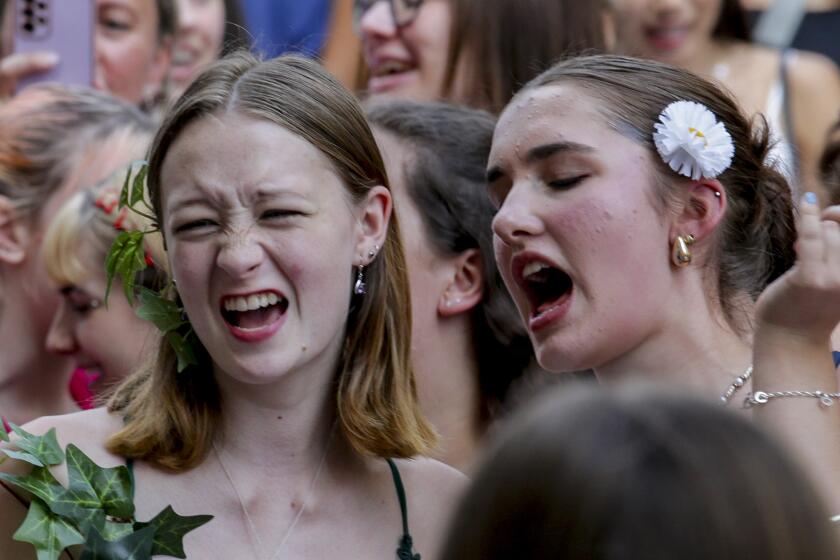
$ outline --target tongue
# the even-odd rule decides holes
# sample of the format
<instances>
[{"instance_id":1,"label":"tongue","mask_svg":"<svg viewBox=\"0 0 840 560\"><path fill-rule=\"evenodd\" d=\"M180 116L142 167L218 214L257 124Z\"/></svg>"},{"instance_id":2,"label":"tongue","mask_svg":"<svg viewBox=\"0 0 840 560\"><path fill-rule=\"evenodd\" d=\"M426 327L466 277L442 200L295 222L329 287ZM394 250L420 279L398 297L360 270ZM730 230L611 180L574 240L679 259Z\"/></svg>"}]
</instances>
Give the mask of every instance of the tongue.
<instances>
[{"instance_id":1,"label":"tongue","mask_svg":"<svg viewBox=\"0 0 840 560\"><path fill-rule=\"evenodd\" d=\"M545 302L540 305L539 306L536 311L538 315L539 315L556 305L563 296L561 296L556 299L551 301Z\"/></svg>"},{"instance_id":2,"label":"tongue","mask_svg":"<svg viewBox=\"0 0 840 560\"><path fill-rule=\"evenodd\" d=\"M278 320L282 313L279 305L275 304L254 311L236 312L233 318L233 324L244 329L256 329L273 323Z\"/></svg>"}]
</instances>

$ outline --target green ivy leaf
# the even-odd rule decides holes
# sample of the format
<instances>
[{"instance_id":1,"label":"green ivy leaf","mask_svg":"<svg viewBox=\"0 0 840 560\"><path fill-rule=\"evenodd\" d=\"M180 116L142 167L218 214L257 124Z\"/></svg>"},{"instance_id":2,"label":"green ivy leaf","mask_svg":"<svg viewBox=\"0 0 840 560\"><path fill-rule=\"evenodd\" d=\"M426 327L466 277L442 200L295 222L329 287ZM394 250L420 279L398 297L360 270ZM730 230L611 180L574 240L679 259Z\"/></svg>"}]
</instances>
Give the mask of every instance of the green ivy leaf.
<instances>
[{"instance_id":1,"label":"green ivy leaf","mask_svg":"<svg viewBox=\"0 0 840 560\"><path fill-rule=\"evenodd\" d=\"M64 487L57 481L47 467L36 467L28 474L24 476L16 476L5 473L0 473L0 479L18 487L32 494L46 503L51 504L62 496L65 491Z\"/></svg>"},{"instance_id":2,"label":"green ivy leaf","mask_svg":"<svg viewBox=\"0 0 840 560\"><path fill-rule=\"evenodd\" d=\"M3 424L3 418L4 417L0 416L0 441L5 442L9 442L10 440L5 428Z\"/></svg>"},{"instance_id":3,"label":"green ivy leaf","mask_svg":"<svg viewBox=\"0 0 840 560\"><path fill-rule=\"evenodd\" d=\"M97 529L92 530L80 560L150 560L153 544L154 528L147 527L128 535L116 541L107 541Z\"/></svg>"},{"instance_id":4,"label":"green ivy leaf","mask_svg":"<svg viewBox=\"0 0 840 560\"><path fill-rule=\"evenodd\" d=\"M164 555L182 559L186 558L183 548L183 536L213 519L213 515L180 516L169 505L163 510L148 523L136 523L135 528L153 527L155 531L152 555Z\"/></svg>"},{"instance_id":5,"label":"green ivy leaf","mask_svg":"<svg viewBox=\"0 0 840 560\"><path fill-rule=\"evenodd\" d=\"M144 199L145 183L148 171L148 165L143 163L134 179L129 199L129 207L133 208L136 204Z\"/></svg>"},{"instance_id":6,"label":"green ivy leaf","mask_svg":"<svg viewBox=\"0 0 840 560\"><path fill-rule=\"evenodd\" d=\"M70 444L67 448L67 465L69 477L69 489L51 506L58 513L74 517L79 515L78 509L102 510L105 515L122 519L131 519L135 513L132 498L132 485L130 473L126 467L103 468L96 464L74 445Z\"/></svg>"},{"instance_id":7,"label":"green ivy leaf","mask_svg":"<svg viewBox=\"0 0 840 560\"><path fill-rule=\"evenodd\" d=\"M129 185L131 177L133 170L133 164L127 170L125 179L121 189L119 198L118 209L122 209L124 207L129 205Z\"/></svg>"},{"instance_id":8,"label":"green ivy leaf","mask_svg":"<svg viewBox=\"0 0 840 560\"><path fill-rule=\"evenodd\" d=\"M176 354L178 362L177 367L177 372L180 373L190 365L198 365L190 339L193 335L191 330L187 335L183 336L176 332L169 332L165 334L166 341L173 347Z\"/></svg>"},{"instance_id":9,"label":"green ivy leaf","mask_svg":"<svg viewBox=\"0 0 840 560\"><path fill-rule=\"evenodd\" d=\"M26 519L13 536L14 540L31 544L35 547L38 560L57 560L62 551L67 547L84 543L85 539L79 531L64 519L50 511L42 501L36 498L30 504Z\"/></svg>"},{"instance_id":10,"label":"green ivy leaf","mask_svg":"<svg viewBox=\"0 0 840 560\"><path fill-rule=\"evenodd\" d=\"M33 455L29 453L3 449L2 451L10 458L15 459L26 462L38 467L43 467L44 465L38 458Z\"/></svg>"},{"instance_id":11,"label":"green ivy leaf","mask_svg":"<svg viewBox=\"0 0 840 560\"><path fill-rule=\"evenodd\" d=\"M145 254L143 248L144 231L124 231L119 233L111 247L106 258L106 273L107 281L105 299L107 301L114 278L119 275L121 279L126 297L132 304L134 300L134 290L136 274L146 268Z\"/></svg>"},{"instance_id":12,"label":"green ivy leaf","mask_svg":"<svg viewBox=\"0 0 840 560\"><path fill-rule=\"evenodd\" d=\"M136 314L143 319L152 322L161 332L166 333L174 330L186 324L181 315L181 309L176 303L145 287L141 287L138 294L138 298L140 305L136 310Z\"/></svg>"},{"instance_id":13,"label":"green ivy leaf","mask_svg":"<svg viewBox=\"0 0 840 560\"><path fill-rule=\"evenodd\" d=\"M64 454L59 446L54 428L50 430L42 436L36 436L27 432L13 423L9 423L13 431L19 438L13 444L21 451L29 454L37 459L41 464L35 466L58 465L62 463L64 459Z\"/></svg>"},{"instance_id":14,"label":"green ivy leaf","mask_svg":"<svg viewBox=\"0 0 840 560\"><path fill-rule=\"evenodd\" d=\"M133 533L135 529L133 523L122 523L106 520L102 526L102 530L100 531L104 538L109 541L116 541L121 539L124 537Z\"/></svg>"}]
</instances>

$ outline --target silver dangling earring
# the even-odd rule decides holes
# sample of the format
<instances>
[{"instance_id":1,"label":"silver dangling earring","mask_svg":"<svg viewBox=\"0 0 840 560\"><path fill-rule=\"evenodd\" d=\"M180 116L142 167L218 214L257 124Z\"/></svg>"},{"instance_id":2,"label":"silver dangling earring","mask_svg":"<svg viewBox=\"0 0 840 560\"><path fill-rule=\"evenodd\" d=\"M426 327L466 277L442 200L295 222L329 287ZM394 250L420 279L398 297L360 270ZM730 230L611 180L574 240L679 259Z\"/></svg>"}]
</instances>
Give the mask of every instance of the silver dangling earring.
<instances>
[{"instance_id":1,"label":"silver dangling earring","mask_svg":"<svg viewBox=\"0 0 840 560\"><path fill-rule=\"evenodd\" d=\"M354 293L357 295L365 295L367 291L367 288L364 275L364 265L359 265L358 270L356 281L354 287Z\"/></svg>"}]
</instances>

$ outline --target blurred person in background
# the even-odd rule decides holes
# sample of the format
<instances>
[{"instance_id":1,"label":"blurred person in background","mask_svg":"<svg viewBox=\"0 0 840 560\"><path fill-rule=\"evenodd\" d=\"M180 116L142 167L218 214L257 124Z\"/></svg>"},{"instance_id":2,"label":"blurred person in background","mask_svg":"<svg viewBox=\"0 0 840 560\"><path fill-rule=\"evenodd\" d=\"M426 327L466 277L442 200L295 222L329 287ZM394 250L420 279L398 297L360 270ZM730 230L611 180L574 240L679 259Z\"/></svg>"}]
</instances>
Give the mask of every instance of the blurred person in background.
<instances>
[{"instance_id":1,"label":"blurred person in background","mask_svg":"<svg viewBox=\"0 0 840 560\"><path fill-rule=\"evenodd\" d=\"M460 470L468 472L491 424L510 407L509 399L534 361L532 347L522 322L500 276L493 255L491 223L495 211L485 190L485 168L496 120L487 112L444 104L390 101L370 105L367 114L385 161L404 240L410 282L412 333L412 360L422 410L442 436L434 457Z\"/></svg>"},{"instance_id":2,"label":"blurred person in background","mask_svg":"<svg viewBox=\"0 0 840 560\"><path fill-rule=\"evenodd\" d=\"M123 100L149 110L157 108L165 98L165 86L170 67L173 41L177 23L175 0L96 0L95 55L94 88L111 94ZM49 70L59 63L61 53L44 52L38 53L10 53L9 33L4 33L4 49L0 63L0 101L13 95L19 79ZM6 22L10 22L10 1L6 10Z\"/></svg>"},{"instance_id":3,"label":"blurred person in background","mask_svg":"<svg viewBox=\"0 0 840 560\"><path fill-rule=\"evenodd\" d=\"M748 12L749 18L753 24L753 34L763 33L763 18L780 7L782 22L773 22L773 26L787 34L783 37L768 37L774 45L783 42L785 46L822 54L830 58L836 65L840 65L840 42L837 38L840 27L840 0L741 0L741 4Z\"/></svg>"},{"instance_id":4,"label":"blurred person in background","mask_svg":"<svg viewBox=\"0 0 840 560\"><path fill-rule=\"evenodd\" d=\"M39 85L28 88L0 107L0 357L0 416L20 424L41 416L68 412L79 409L67 390L74 363L69 357L50 354L46 350L48 332L61 299L48 277L41 252L44 234L62 204L81 187L99 182L137 156L151 133L151 123L140 111L107 95L82 88L72 88L53 85Z\"/></svg>"},{"instance_id":5,"label":"blurred person in background","mask_svg":"<svg viewBox=\"0 0 840 560\"><path fill-rule=\"evenodd\" d=\"M239 0L176 0L178 23L173 52L170 95L173 99L178 97L206 65L220 57L238 48L249 48L250 42Z\"/></svg>"},{"instance_id":6,"label":"blurred person in background","mask_svg":"<svg viewBox=\"0 0 840 560\"><path fill-rule=\"evenodd\" d=\"M371 98L393 98L427 101L447 100L498 113L519 88L560 58L583 52L604 50L605 8L601 1L583 2L571 0L355 0L356 27L362 38L364 59L370 77L363 88Z\"/></svg>"},{"instance_id":7,"label":"blurred person in background","mask_svg":"<svg viewBox=\"0 0 840 560\"><path fill-rule=\"evenodd\" d=\"M678 394L657 393L646 389L600 390L590 387L546 395L537 405L507 425L480 466L471 487L456 512L442 556L442 560L492 560L554 558L569 560L609 560L637 558L648 560L718 560L728 558L761 558L767 560L832 560L840 556L835 529L818 491L782 446L744 418L717 405Z\"/></svg>"},{"instance_id":8,"label":"blurred person in background","mask_svg":"<svg viewBox=\"0 0 840 560\"><path fill-rule=\"evenodd\" d=\"M818 175L818 162L830 121L840 110L840 72L830 61L820 55L796 51L780 51L750 43L745 15L737 0L676 0L665 2L650 0L613 0L618 52L678 65L707 78L713 78L731 90L748 114L761 113L768 119L776 145L769 156L791 181L795 193L810 191L824 194Z\"/></svg>"},{"instance_id":9,"label":"blurred person in background","mask_svg":"<svg viewBox=\"0 0 840 560\"><path fill-rule=\"evenodd\" d=\"M45 236L42 251L47 272L61 298L46 339L46 349L53 354L71 357L78 368L71 383L71 393L82 410L93 407L103 392L135 370L153 347L155 330L152 323L137 316L134 308L122 294L123 288L119 279L114 279L111 289L116 296L105 301L107 281L103 265L109 250L120 232L152 230L149 220L117 204L127 169L119 169L101 183L78 192L65 203L53 219ZM152 265L137 275L136 285L156 292L166 285L166 275L160 263L166 263L159 234L148 234L143 237L146 261ZM134 159L142 159L151 137L138 136Z\"/></svg>"}]
</instances>

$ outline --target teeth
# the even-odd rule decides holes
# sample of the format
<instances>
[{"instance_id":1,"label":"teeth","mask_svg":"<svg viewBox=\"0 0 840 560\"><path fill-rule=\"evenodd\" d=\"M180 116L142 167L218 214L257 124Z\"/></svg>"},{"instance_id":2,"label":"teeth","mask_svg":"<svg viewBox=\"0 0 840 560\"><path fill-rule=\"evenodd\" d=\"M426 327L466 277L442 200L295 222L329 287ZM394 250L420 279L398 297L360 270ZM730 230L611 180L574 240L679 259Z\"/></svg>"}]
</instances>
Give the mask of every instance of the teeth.
<instances>
[{"instance_id":1,"label":"teeth","mask_svg":"<svg viewBox=\"0 0 840 560\"><path fill-rule=\"evenodd\" d=\"M551 268L551 266L541 262L537 261L532 261L525 266L522 273L523 278L528 279L529 277L539 273L540 272L545 269Z\"/></svg>"},{"instance_id":2,"label":"teeth","mask_svg":"<svg viewBox=\"0 0 840 560\"><path fill-rule=\"evenodd\" d=\"M399 73L403 72L409 69L409 65L402 62L392 60L385 62L376 69L376 74L380 76Z\"/></svg>"},{"instance_id":3,"label":"teeth","mask_svg":"<svg viewBox=\"0 0 840 560\"><path fill-rule=\"evenodd\" d=\"M268 292L261 294L254 294L247 297L238 297L226 298L223 303L223 306L226 311L237 311L239 312L252 311L279 303L280 299L275 293Z\"/></svg>"}]
</instances>

